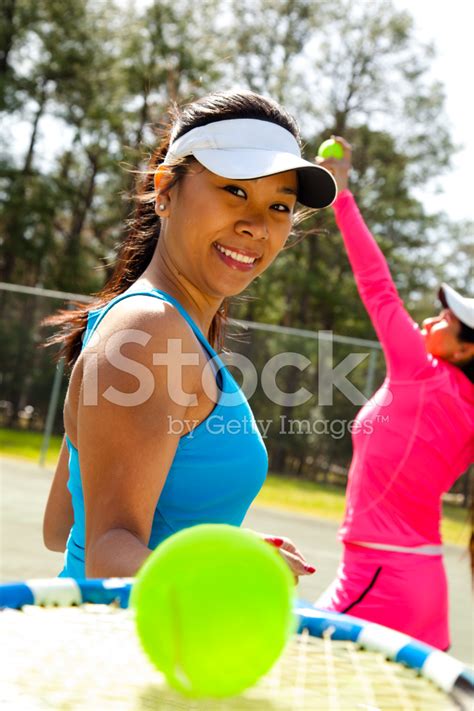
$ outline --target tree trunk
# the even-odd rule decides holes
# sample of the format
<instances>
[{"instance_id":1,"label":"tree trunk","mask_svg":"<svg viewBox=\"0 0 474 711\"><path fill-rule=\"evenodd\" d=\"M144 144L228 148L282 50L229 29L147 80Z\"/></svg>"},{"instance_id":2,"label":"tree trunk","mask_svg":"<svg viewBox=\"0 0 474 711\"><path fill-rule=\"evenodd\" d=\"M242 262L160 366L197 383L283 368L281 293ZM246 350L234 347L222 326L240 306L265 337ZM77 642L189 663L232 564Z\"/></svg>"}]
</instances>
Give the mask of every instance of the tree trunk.
<instances>
[{"instance_id":1,"label":"tree trunk","mask_svg":"<svg viewBox=\"0 0 474 711\"><path fill-rule=\"evenodd\" d=\"M61 264L58 271L57 288L70 291L73 285L76 284L76 289L80 287L80 275L78 271L82 232L89 212L91 207L94 195L99 162L99 156L90 152L88 155L91 165L91 170L86 184L74 208L71 220L70 228L65 234L65 242L62 254Z\"/></svg>"},{"instance_id":2,"label":"tree trunk","mask_svg":"<svg viewBox=\"0 0 474 711\"><path fill-rule=\"evenodd\" d=\"M74 212L70 231L67 236L64 252L67 257L73 257L78 253L80 244L80 237L82 230L93 200L95 189L95 183L98 170L98 155L90 153L88 156L91 164L91 171L83 199L79 201Z\"/></svg>"},{"instance_id":3,"label":"tree trunk","mask_svg":"<svg viewBox=\"0 0 474 711\"><path fill-rule=\"evenodd\" d=\"M34 153L35 145L37 137L39 122L43 114L46 104L46 93L44 85L41 90L40 95L38 98L39 105L33 122L32 131L29 145L22 171L23 175L27 175L31 173L31 169Z\"/></svg>"},{"instance_id":4,"label":"tree trunk","mask_svg":"<svg viewBox=\"0 0 474 711\"><path fill-rule=\"evenodd\" d=\"M149 91L149 87L146 86L146 79L145 84L143 92L143 102L142 107L140 112L140 116L139 125L137 129L135 141L135 145L137 152L139 151L143 138L144 127L148 121L149 115L149 107L148 103Z\"/></svg>"},{"instance_id":5,"label":"tree trunk","mask_svg":"<svg viewBox=\"0 0 474 711\"><path fill-rule=\"evenodd\" d=\"M346 132L347 121L348 115L347 111L339 111L339 110L335 112L334 128L332 133L337 136L344 136Z\"/></svg>"}]
</instances>

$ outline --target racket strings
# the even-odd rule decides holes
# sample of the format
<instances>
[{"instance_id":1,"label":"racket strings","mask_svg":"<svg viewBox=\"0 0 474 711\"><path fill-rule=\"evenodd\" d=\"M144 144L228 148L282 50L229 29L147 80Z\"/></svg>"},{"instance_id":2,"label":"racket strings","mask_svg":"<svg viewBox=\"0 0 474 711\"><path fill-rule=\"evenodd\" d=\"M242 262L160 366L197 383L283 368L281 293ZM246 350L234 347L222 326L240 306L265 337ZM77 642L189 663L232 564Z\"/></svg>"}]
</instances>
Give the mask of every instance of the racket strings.
<instances>
[{"instance_id":1,"label":"racket strings","mask_svg":"<svg viewBox=\"0 0 474 711\"><path fill-rule=\"evenodd\" d=\"M324 635L322 640L323 650L322 659L325 663L325 678L327 681L327 695L328 709L340 709L338 684L336 682L336 661L334 656L335 648L331 641L331 633L330 629Z\"/></svg>"},{"instance_id":2,"label":"racket strings","mask_svg":"<svg viewBox=\"0 0 474 711\"><path fill-rule=\"evenodd\" d=\"M361 653L356 645L350 645L348 648L348 653L350 657L350 662L356 676L358 685L361 690L361 694L368 708L376 708L377 701L372 682L368 676L364 667L364 657ZM383 664L386 664L385 659L383 659Z\"/></svg>"},{"instance_id":3,"label":"racket strings","mask_svg":"<svg viewBox=\"0 0 474 711\"><path fill-rule=\"evenodd\" d=\"M63 711L101 710L106 711L260 711L296 711L374 709L405 711L448 710L457 707L428 681L405 667L385 660L381 654L360 649L350 642L336 642L330 636L318 640L307 634L295 636L274 668L254 687L238 697L221 700L189 700L169 689L162 675L148 662L137 640L131 611L103 605L85 605L73 608L50 608L26 607L21 611L5 610L0 615L0 633L4 642L5 660L1 667L2 683L0 702L17 711L41 711L54 708Z\"/></svg>"}]
</instances>

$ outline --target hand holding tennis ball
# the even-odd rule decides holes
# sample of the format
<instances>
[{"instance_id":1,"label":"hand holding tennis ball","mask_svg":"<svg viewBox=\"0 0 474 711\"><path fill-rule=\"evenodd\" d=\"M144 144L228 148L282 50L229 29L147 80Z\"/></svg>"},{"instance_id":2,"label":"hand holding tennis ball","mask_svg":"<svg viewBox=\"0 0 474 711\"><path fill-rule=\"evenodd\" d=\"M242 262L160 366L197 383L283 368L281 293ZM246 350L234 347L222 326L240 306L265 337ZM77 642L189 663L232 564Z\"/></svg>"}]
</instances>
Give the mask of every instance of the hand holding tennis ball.
<instances>
[{"instance_id":1,"label":"hand holding tennis ball","mask_svg":"<svg viewBox=\"0 0 474 711\"><path fill-rule=\"evenodd\" d=\"M333 136L320 145L316 159L317 163L331 172L335 178L339 193L348 187L348 181L351 168L351 159L352 149L350 144L343 138L339 136Z\"/></svg>"},{"instance_id":2,"label":"hand holding tennis ball","mask_svg":"<svg viewBox=\"0 0 474 711\"><path fill-rule=\"evenodd\" d=\"M224 697L237 694L257 682L271 667L280 655L296 624L292 613L294 588L292 575L287 564L280 557L277 550L251 532L227 525L199 525L179 532L162 543L147 560L139 572L131 594L131 605L135 609L137 630L144 650L172 687L191 697Z\"/></svg>"},{"instance_id":3,"label":"hand holding tennis ball","mask_svg":"<svg viewBox=\"0 0 474 711\"><path fill-rule=\"evenodd\" d=\"M325 158L329 158L342 159L344 156L344 150L342 145L338 141L331 138L322 143L319 147L318 152L318 156Z\"/></svg>"}]
</instances>

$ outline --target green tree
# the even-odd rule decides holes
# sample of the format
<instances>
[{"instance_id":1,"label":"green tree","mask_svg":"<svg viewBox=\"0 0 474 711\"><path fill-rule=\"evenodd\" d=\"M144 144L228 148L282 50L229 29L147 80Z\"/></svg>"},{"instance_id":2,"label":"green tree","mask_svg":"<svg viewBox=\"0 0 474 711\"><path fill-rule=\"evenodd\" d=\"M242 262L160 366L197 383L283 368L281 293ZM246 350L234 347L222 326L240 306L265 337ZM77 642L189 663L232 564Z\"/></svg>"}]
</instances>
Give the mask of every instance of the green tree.
<instances>
[{"instance_id":1,"label":"green tree","mask_svg":"<svg viewBox=\"0 0 474 711\"><path fill-rule=\"evenodd\" d=\"M247 87L275 97L296 116L302 128L306 157L313 158L320 142L333 133L343 134L354 146L354 168L351 185L367 222L384 250L401 293L416 315L424 315L433 303L433 291L441 276L462 288L471 275L468 265L472 259L472 225L450 222L445 215L427 214L415 191L448 169L454 149L445 118L443 87L428 76L434 48L421 45L415 38L410 14L397 11L389 0L359 3L319 0L161 0L142 4L112 0L78 0L72 5L61 0L4 0L0 40L0 110L5 109L5 128L0 145L0 279L88 294L98 290L107 278L130 208L135 176L122 165L143 167L143 154L151 151L163 126L170 101L184 102L216 89ZM343 245L329 210L309 217L300 227L308 235L281 254L269 272L255 282L248 296L234 301L233 315L251 320L371 338L374 333L358 297ZM27 300L8 301L2 296L3 312L14 317L1 323L7 337L0 341L3 379L13 403L25 403L34 392L45 399L43 360L34 357L38 315ZM276 433L271 445L278 468L304 472L308 456L345 463L350 454L350 442L310 437L280 439ZM255 407L257 417L352 417L353 407L338 396L330 413L321 411L313 400L303 408L282 408L256 394ZM300 345L272 336L259 337L246 347L255 362L261 363L277 349L305 349L314 364L304 376L307 388L314 391L318 376L316 343ZM294 389L298 373L285 372L281 388ZM28 127L26 141L13 140L17 124ZM362 388L366 375L366 365L352 376ZM376 380L382 376L381 358Z\"/></svg>"},{"instance_id":2,"label":"green tree","mask_svg":"<svg viewBox=\"0 0 474 711\"><path fill-rule=\"evenodd\" d=\"M395 11L390 2L364 3L358 6L344 0L324 8L324 28L317 23L320 7L310 11L299 54L305 56L305 71L302 79L300 109L305 133L307 158L314 156L320 141L333 133L347 136L354 146L352 187L366 220L380 241L403 295L422 289L430 269L430 255L421 249L441 217L428 215L414 195L414 189L449 167L450 154L454 149L447 130L443 109L444 97L439 85L430 80L427 73L433 50L419 45L413 37L413 22L408 14ZM305 229L316 231L280 258L272 269L255 284L253 292L259 299L249 302L235 312L244 317L296 324L314 329L329 328L346 334L374 336L358 300L347 260L331 216L328 211L305 222ZM261 43L264 50L274 28L268 16L257 28L269 38ZM296 10L305 11L306 3L295 3ZM289 90L290 103L294 96Z\"/></svg>"}]
</instances>

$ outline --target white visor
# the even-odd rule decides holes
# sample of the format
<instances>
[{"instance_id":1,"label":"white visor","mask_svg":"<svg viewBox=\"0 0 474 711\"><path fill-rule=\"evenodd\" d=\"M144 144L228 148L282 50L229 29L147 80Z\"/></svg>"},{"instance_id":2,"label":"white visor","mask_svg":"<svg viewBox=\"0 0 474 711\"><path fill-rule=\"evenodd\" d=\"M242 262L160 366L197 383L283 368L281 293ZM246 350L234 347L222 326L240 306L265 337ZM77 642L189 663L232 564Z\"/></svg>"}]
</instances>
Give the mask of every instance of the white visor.
<instances>
[{"instance_id":1,"label":"white visor","mask_svg":"<svg viewBox=\"0 0 474 711\"><path fill-rule=\"evenodd\" d=\"M322 208L331 205L337 194L336 182L330 172L323 168L303 159L296 139L289 131L279 125L269 121L250 119L234 119L214 122L191 130L172 142L164 161L164 165L173 164L176 160L192 155L207 169L222 177L242 180L258 178L296 169L298 178L298 192L297 197L300 203L310 208Z\"/></svg>"},{"instance_id":2,"label":"white visor","mask_svg":"<svg viewBox=\"0 0 474 711\"><path fill-rule=\"evenodd\" d=\"M470 328L474 328L474 298L468 298L463 296L447 284L443 283L439 290L439 298L443 305L451 310L458 319L464 324Z\"/></svg>"}]
</instances>

